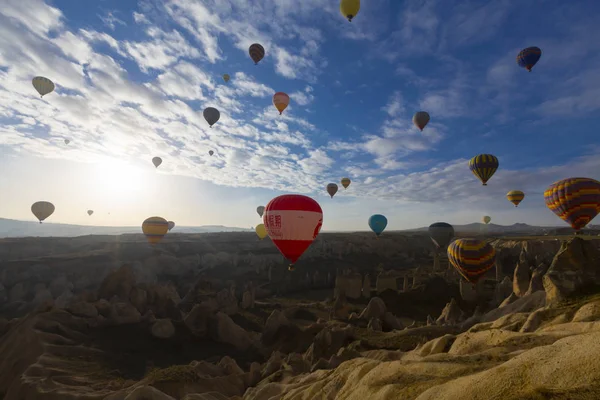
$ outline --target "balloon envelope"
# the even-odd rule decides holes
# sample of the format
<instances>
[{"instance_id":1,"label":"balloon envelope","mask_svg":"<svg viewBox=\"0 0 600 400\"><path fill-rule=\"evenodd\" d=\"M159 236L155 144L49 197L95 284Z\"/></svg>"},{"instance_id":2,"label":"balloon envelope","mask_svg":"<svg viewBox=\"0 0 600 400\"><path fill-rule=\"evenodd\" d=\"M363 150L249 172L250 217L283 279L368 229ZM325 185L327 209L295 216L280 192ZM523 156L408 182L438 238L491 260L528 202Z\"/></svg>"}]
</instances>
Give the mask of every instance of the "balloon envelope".
<instances>
[{"instance_id":1,"label":"balloon envelope","mask_svg":"<svg viewBox=\"0 0 600 400\"><path fill-rule=\"evenodd\" d=\"M52 92L55 88L55 86L53 82L49 79L44 77L38 76L33 78L32 83L37 92L43 97L43 96Z\"/></svg>"},{"instance_id":2,"label":"balloon envelope","mask_svg":"<svg viewBox=\"0 0 600 400\"><path fill-rule=\"evenodd\" d=\"M289 104L290 100L289 96L286 93L282 92L278 92L273 95L273 103L281 115L284 110L286 109Z\"/></svg>"},{"instance_id":3,"label":"balloon envelope","mask_svg":"<svg viewBox=\"0 0 600 400\"><path fill-rule=\"evenodd\" d=\"M495 265L495 250L491 245L484 241L479 239L464 238L458 239L451 243L448 247L447 253L449 261L466 280L474 284L490 269Z\"/></svg>"},{"instance_id":4,"label":"balloon envelope","mask_svg":"<svg viewBox=\"0 0 600 400\"><path fill-rule=\"evenodd\" d=\"M162 161L163 160L159 157L153 157L152 162L157 169L160 164L161 166Z\"/></svg>"},{"instance_id":5,"label":"balloon envelope","mask_svg":"<svg viewBox=\"0 0 600 400\"><path fill-rule=\"evenodd\" d=\"M265 54L265 50L262 45L258 44L259 43L255 43L249 46L249 54L252 59L255 63L255 64L259 64L257 63L262 60Z\"/></svg>"},{"instance_id":6,"label":"balloon envelope","mask_svg":"<svg viewBox=\"0 0 600 400\"><path fill-rule=\"evenodd\" d=\"M70 140L69 139L65 139L64 142L64 143L68 145L70 142Z\"/></svg>"},{"instance_id":7,"label":"balloon envelope","mask_svg":"<svg viewBox=\"0 0 600 400\"><path fill-rule=\"evenodd\" d=\"M214 151L212 150L211 151L210 149L209 154L211 157L214 153Z\"/></svg>"},{"instance_id":8,"label":"balloon envelope","mask_svg":"<svg viewBox=\"0 0 600 400\"><path fill-rule=\"evenodd\" d=\"M338 188L337 184L333 183L329 183L326 188L327 191L331 198L337 193L338 189Z\"/></svg>"},{"instance_id":9,"label":"balloon envelope","mask_svg":"<svg viewBox=\"0 0 600 400\"><path fill-rule=\"evenodd\" d=\"M549 209L569 224L577 231L583 228L597 215L600 208L600 182L590 178L568 178L554 183L547 188L544 193L544 197L546 205Z\"/></svg>"},{"instance_id":10,"label":"balloon envelope","mask_svg":"<svg viewBox=\"0 0 600 400\"><path fill-rule=\"evenodd\" d=\"M415 113L412 120L414 125L416 126L422 131L426 125L427 125L430 120L430 117L428 113L424 111L420 111Z\"/></svg>"},{"instance_id":11,"label":"balloon envelope","mask_svg":"<svg viewBox=\"0 0 600 400\"><path fill-rule=\"evenodd\" d=\"M168 221L168 231L169 231L174 228L175 224L174 221Z\"/></svg>"},{"instance_id":12,"label":"balloon envelope","mask_svg":"<svg viewBox=\"0 0 600 400\"><path fill-rule=\"evenodd\" d=\"M350 179L346 177L345 179L344 177L341 181L342 186L346 189L349 185L350 185L351 181Z\"/></svg>"},{"instance_id":13,"label":"balloon envelope","mask_svg":"<svg viewBox=\"0 0 600 400\"><path fill-rule=\"evenodd\" d=\"M220 118L220 111L213 107L208 107L204 109L203 114L203 115L205 119L208 123L211 128Z\"/></svg>"},{"instance_id":14,"label":"balloon envelope","mask_svg":"<svg viewBox=\"0 0 600 400\"><path fill-rule=\"evenodd\" d=\"M160 241L165 235L168 231L168 222L164 218L155 216L148 218L143 222L142 226L142 230L148 241L152 245L154 245Z\"/></svg>"},{"instance_id":15,"label":"balloon envelope","mask_svg":"<svg viewBox=\"0 0 600 400\"><path fill-rule=\"evenodd\" d=\"M87 213L90 217L94 212L93 210L88 210Z\"/></svg>"},{"instance_id":16,"label":"balloon envelope","mask_svg":"<svg viewBox=\"0 0 600 400\"><path fill-rule=\"evenodd\" d=\"M523 200L525 196L523 192L518 190L513 190L508 192L506 196L508 200L514 204L516 208L517 207L519 203Z\"/></svg>"},{"instance_id":17,"label":"balloon envelope","mask_svg":"<svg viewBox=\"0 0 600 400\"><path fill-rule=\"evenodd\" d=\"M375 214L370 217L368 221L369 226L374 233L378 236L384 231L387 225L387 219L384 215Z\"/></svg>"},{"instance_id":18,"label":"balloon envelope","mask_svg":"<svg viewBox=\"0 0 600 400\"><path fill-rule=\"evenodd\" d=\"M439 248L445 248L448 246L455 234L454 229L450 224L443 222L437 222L430 225L428 230L430 237L438 249Z\"/></svg>"},{"instance_id":19,"label":"balloon envelope","mask_svg":"<svg viewBox=\"0 0 600 400\"><path fill-rule=\"evenodd\" d=\"M265 238L268 235L267 232L266 228L264 224L260 224L256 226L255 231L256 233L260 239L261 240Z\"/></svg>"},{"instance_id":20,"label":"balloon envelope","mask_svg":"<svg viewBox=\"0 0 600 400\"><path fill-rule=\"evenodd\" d=\"M484 216L482 219L482 220L485 224L489 224L491 220L491 217L489 216Z\"/></svg>"},{"instance_id":21,"label":"balloon envelope","mask_svg":"<svg viewBox=\"0 0 600 400\"><path fill-rule=\"evenodd\" d=\"M340 10L341 14L351 22L354 17L356 16L359 11L360 7L360 0L340 0Z\"/></svg>"},{"instance_id":22,"label":"balloon envelope","mask_svg":"<svg viewBox=\"0 0 600 400\"><path fill-rule=\"evenodd\" d=\"M228 74L224 74L223 77L224 81L227 82L230 80L230 75Z\"/></svg>"},{"instance_id":23,"label":"balloon envelope","mask_svg":"<svg viewBox=\"0 0 600 400\"><path fill-rule=\"evenodd\" d=\"M323 222L323 213L319 204L311 198L306 196L294 194L287 194L276 197L266 205L263 221L269 236L285 258L287 258L293 265L312 243L319 233Z\"/></svg>"},{"instance_id":24,"label":"balloon envelope","mask_svg":"<svg viewBox=\"0 0 600 400\"><path fill-rule=\"evenodd\" d=\"M259 216L262 217L265 210L265 206L258 206L256 210Z\"/></svg>"},{"instance_id":25,"label":"balloon envelope","mask_svg":"<svg viewBox=\"0 0 600 400\"><path fill-rule=\"evenodd\" d=\"M34 203L31 207L32 212L41 223L47 218L52 215L55 210L55 206L51 203L46 201L39 201Z\"/></svg>"},{"instance_id":26,"label":"balloon envelope","mask_svg":"<svg viewBox=\"0 0 600 400\"><path fill-rule=\"evenodd\" d=\"M517 64L521 67L526 69L530 72L533 67L539 60L541 58L542 52L540 48L533 46L535 47L529 47L524 49L520 51L516 58Z\"/></svg>"},{"instance_id":27,"label":"balloon envelope","mask_svg":"<svg viewBox=\"0 0 600 400\"><path fill-rule=\"evenodd\" d=\"M497 158L490 154L479 154L471 159L469 162L469 167L472 173L481 180L482 183L485 187L487 185L487 181L493 176L499 166L499 162Z\"/></svg>"}]
</instances>

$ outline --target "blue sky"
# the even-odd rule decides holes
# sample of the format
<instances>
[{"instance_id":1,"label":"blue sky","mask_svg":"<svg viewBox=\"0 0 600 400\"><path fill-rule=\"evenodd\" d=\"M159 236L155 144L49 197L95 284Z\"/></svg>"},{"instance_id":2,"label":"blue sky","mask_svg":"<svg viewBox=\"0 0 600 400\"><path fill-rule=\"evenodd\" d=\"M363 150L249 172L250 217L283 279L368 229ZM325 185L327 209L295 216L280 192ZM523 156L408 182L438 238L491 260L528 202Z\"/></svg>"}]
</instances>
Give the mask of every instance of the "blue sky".
<instances>
[{"instance_id":1,"label":"blue sky","mask_svg":"<svg viewBox=\"0 0 600 400\"><path fill-rule=\"evenodd\" d=\"M0 16L0 217L33 220L28 207L36 200L52 201L58 209L47 221L101 225L136 225L151 215L161 215L182 225L218 224L249 227L260 222L254 208L283 193L303 193L317 199L325 211L323 230L363 230L371 213L383 213L389 218L388 230L420 227L441 220L457 224L477 221L490 214L494 223L564 224L544 206L542 191L554 181L572 176L599 178L600 162L596 131L600 121L600 4L592 1L429 1L363 0L358 16L350 23L341 16L337 0L230 0L142 0L136 1L4 0ZM468 170L468 159L480 153L492 153L500 159L500 168L485 188ZM540 46L544 55L530 74L516 65L517 51L530 46ZM43 75L57 83L56 91L40 99L31 85L32 76ZM280 117L270 101L277 90L290 94L291 104ZM346 175L354 182L331 200L324 189L329 182L338 182ZM428 111L432 120L421 134L411 123L413 113L420 110ZM267 54L257 67L249 58L247 48L256 41L264 46ZM210 130L201 113L208 105L221 110L221 120ZM516 210L504 195L514 189L523 190L527 197ZM155 155L165 160L157 171L150 162ZM220 77L226 72L233 78L226 85ZM97 211L91 219L84 211L90 208Z\"/></svg>"}]
</instances>

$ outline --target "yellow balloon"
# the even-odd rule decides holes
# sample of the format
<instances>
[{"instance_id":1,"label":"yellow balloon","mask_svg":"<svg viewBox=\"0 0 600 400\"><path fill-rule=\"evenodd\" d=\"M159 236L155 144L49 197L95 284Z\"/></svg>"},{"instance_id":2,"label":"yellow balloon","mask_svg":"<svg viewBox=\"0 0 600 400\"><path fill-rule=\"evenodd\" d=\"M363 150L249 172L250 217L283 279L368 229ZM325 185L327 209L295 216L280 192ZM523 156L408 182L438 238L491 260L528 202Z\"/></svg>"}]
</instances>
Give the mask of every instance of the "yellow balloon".
<instances>
[{"instance_id":1,"label":"yellow balloon","mask_svg":"<svg viewBox=\"0 0 600 400\"><path fill-rule=\"evenodd\" d=\"M168 231L168 222L165 218L155 216L148 218L143 222L142 226L142 230L148 241L151 245L155 245L157 243L165 236Z\"/></svg>"},{"instance_id":2,"label":"yellow balloon","mask_svg":"<svg viewBox=\"0 0 600 400\"><path fill-rule=\"evenodd\" d=\"M274 94L273 99L273 103L281 115L284 110L286 109L289 104L290 100L289 96L286 93L282 92L278 92Z\"/></svg>"},{"instance_id":3,"label":"yellow balloon","mask_svg":"<svg viewBox=\"0 0 600 400\"><path fill-rule=\"evenodd\" d=\"M356 16L359 11L360 7L360 0L340 0L340 10L341 14L351 22L354 17Z\"/></svg>"},{"instance_id":4,"label":"yellow balloon","mask_svg":"<svg viewBox=\"0 0 600 400\"><path fill-rule=\"evenodd\" d=\"M346 189L350 184L351 182L352 181L348 178L343 178L341 181L342 186Z\"/></svg>"},{"instance_id":5,"label":"yellow balloon","mask_svg":"<svg viewBox=\"0 0 600 400\"><path fill-rule=\"evenodd\" d=\"M265 227L264 224L258 224L255 229L256 233L260 239L261 240L265 238L268 235Z\"/></svg>"}]
</instances>

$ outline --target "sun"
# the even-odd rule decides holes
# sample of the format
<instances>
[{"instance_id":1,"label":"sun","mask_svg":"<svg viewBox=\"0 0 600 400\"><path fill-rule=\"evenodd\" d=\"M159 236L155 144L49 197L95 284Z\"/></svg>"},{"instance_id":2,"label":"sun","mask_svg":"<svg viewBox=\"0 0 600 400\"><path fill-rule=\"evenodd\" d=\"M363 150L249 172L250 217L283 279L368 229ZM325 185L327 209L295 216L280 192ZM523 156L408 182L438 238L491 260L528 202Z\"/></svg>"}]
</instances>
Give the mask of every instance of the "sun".
<instances>
[{"instance_id":1,"label":"sun","mask_svg":"<svg viewBox=\"0 0 600 400\"><path fill-rule=\"evenodd\" d=\"M105 200L113 202L116 200L122 202L135 198L146 189L147 181L144 173L141 169L121 160L110 159L102 162L96 165L93 178L93 185L96 196Z\"/></svg>"}]
</instances>

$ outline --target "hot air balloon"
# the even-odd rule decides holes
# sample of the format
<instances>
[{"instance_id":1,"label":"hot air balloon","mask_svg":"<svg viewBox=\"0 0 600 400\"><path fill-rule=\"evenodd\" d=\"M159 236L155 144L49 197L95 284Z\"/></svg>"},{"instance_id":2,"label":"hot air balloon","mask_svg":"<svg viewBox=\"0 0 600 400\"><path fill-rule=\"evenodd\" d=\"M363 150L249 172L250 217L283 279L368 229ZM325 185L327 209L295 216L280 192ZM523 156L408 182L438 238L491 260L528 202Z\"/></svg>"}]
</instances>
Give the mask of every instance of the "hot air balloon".
<instances>
[{"instance_id":1,"label":"hot air balloon","mask_svg":"<svg viewBox=\"0 0 600 400\"><path fill-rule=\"evenodd\" d=\"M291 263L288 270L294 270L294 264L305 251L312 243L319 233L323 222L323 213L319 204L311 198L306 196L293 194L287 194L276 197L267 204L263 218L263 221L269 236L285 258L287 258Z\"/></svg>"},{"instance_id":2,"label":"hot air balloon","mask_svg":"<svg viewBox=\"0 0 600 400\"><path fill-rule=\"evenodd\" d=\"M174 221L168 221L168 231L172 230L173 229L175 225Z\"/></svg>"},{"instance_id":3,"label":"hot air balloon","mask_svg":"<svg viewBox=\"0 0 600 400\"><path fill-rule=\"evenodd\" d=\"M220 119L220 112L215 108L211 107L207 107L203 112L203 115L205 119L209 124L210 128L211 127Z\"/></svg>"},{"instance_id":4,"label":"hot air balloon","mask_svg":"<svg viewBox=\"0 0 600 400\"><path fill-rule=\"evenodd\" d=\"M290 100L289 96L286 93L282 92L278 92L273 95L273 103L281 115L284 110L286 109L289 104Z\"/></svg>"},{"instance_id":5,"label":"hot air balloon","mask_svg":"<svg viewBox=\"0 0 600 400\"><path fill-rule=\"evenodd\" d=\"M482 218L482 222L486 223L484 224L489 224L491 220L491 217L489 216L483 216Z\"/></svg>"},{"instance_id":6,"label":"hot air balloon","mask_svg":"<svg viewBox=\"0 0 600 400\"><path fill-rule=\"evenodd\" d=\"M154 245L160 241L165 235L168 231L168 221L161 217L153 216L155 217L150 217L145 220L142 225L142 230L148 241L152 245Z\"/></svg>"},{"instance_id":7,"label":"hot air balloon","mask_svg":"<svg viewBox=\"0 0 600 400\"><path fill-rule=\"evenodd\" d=\"M93 210L88 210L87 213L90 217L94 212Z\"/></svg>"},{"instance_id":8,"label":"hot air balloon","mask_svg":"<svg viewBox=\"0 0 600 400\"><path fill-rule=\"evenodd\" d=\"M600 210L600 182L589 178L568 178L554 183L547 188L544 193L544 197L546 205L549 209L569 224L578 232L583 228L597 215Z\"/></svg>"},{"instance_id":9,"label":"hot air balloon","mask_svg":"<svg viewBox=\"0 0 600 400\"><path fill-rule=\"evenodd\" d=\"M37 92L41 95L41 97L54 91L55 87L55 86L53 82L47 78L39 76L33 78L32 83Z\"/></svg>"},{"instance_id":10,"label":"hot air balloon","mask_svg":"<svg viewBox=\"0 0 600 400\"><path fill-rule=\"evenodd\" d=\"M68 139L64 139L64 142L67 146L70 142L70 140Z\"/></svg>"},{"instance_id":11,"label":"hot air balloon","mask_svg":"<svg viewBox=\"0 0 600 400\"><path fill-rule=\"evenodd\" d=\"M368 221L369 226L374 233L375 233L377 237L384 231L387 225L387 218L384 216L379 214L375 214L370 217Z\"/></svg>"},{"instance_id":12,"label":"hot air balloon","mask_svg":"<svg viewBox=\"0 0 600 400\"><path fill-rule=\"evenodd\" d=\"M346 189L351 183L351 180L350 179L346 177L347 178L343 178L341 181L342 186Z\"/></svg>"},{"instance_id":13,"label":"hot air balloon","mask_svg":"<svg viewBox=\"0 0 600 400\"><path fill-rule=\"evenodd\" d=\"M498 159L494 156L490 154L479 154L471 159L469 162L469 167L471 171L475 176L479 178L484 186L487 186L487 181L492 177L499 166Z\"/></svg>"},{"instance_id":14,"label":"hot air balloon","mask_svg":"<svg viewBox=\"0 0 600 400\"><path fill-rule=\"evenodd\" d=\"M157 169L158 167L158 166L162 164L162 159L159 157L153 157L152 159L152 163L154 164Z\"/></svg>"},{"instance_id":15,"label":"hot air balloon","mask_svg":"<svg viewBox=\"0 0 600 400\"><path fill-rule=\"evenodd\" d=\"M264 224L260 224L256 226L255 231L258 236L260 239L261 240L265 238L268 234Z\"/></svg>"},{"instance_id":16,"label":"hot air balloon","mask_svg":"<svg viewBox=\"0 0 600 400\"><path fill-rule=\"evenodd\" d=\"M224 74L223 77L224 81L227 82L230 80L230 75L228 74Z\"/></svg>"},{"instance_id":17,"label":"hot air balloon","mask_svg":"<svg viewBox=\"0 0 600 400\"><path fill-rule=\"evenodd\" d=\"M257 43L253 43L249 48L249 54L252 59L255 63L255 65L259 63L258 62L262 60L265 54L265 50L264 50L263 46Z\"/></svg>"},{"instance_id":18,"label":"hot air balloon","mask_svg":"<svg viewBox=\"0 0 600 400\"><path fill-rule=\"evenodd\" d=\"M447 254L450 262L467 281L474 284L490 269L495 265L495 249L489 244L483 240L468 238L454 240L448 247Z\"/></svg>"},{"instance_id":19,"label":"hot air balloon","mask_svg":"<svg viewBox=\"0 0 600 400\"><path fill-rule=\"evenodd\" d=\"M55 210L55 206L51 203L46 201L38 201L31 206L31 210L32 212L40 222L40 224L47 218L52 215Z\"/></svg>"},{"instance_id":20,"label":"hot air balloon","mask_svg":"<svg viewBox=\"0 0 600 400\"><path fill-rule=\"evenodd\" d=\"M542 52L540 48L536 47L529 47L520 51L516 58L517 63L520 67L525 68L530 72L533 67L539 60L541 56Z\"/></svg>"},{"instance_id":21,"label":"hot air balloon","mask_svg":"<svg viewBox=\"0 0 600 400\"><path fill-rule=\"evenodd\" d=\"M430 121L430 117L428 113L424 111L420 111L415 113L412 120L414 125L422 131L428 123Z\"/></svg>"},{"instance_id":22,"label":"hot air balloon","mask_svg":"<svg viewBox=\"0 0 600 400\"><path fill-rule=\"evenodd\" d=\"M439 249L443 249L447 247L451 241L455 234L454 229L450 224L443 222L437 222L430 225L428 230L431 239L435 245Z\"/></svg>"},{"instance_id":23,"label":"hot air balloon","mask_svg":"<svg viewBox=\"0 0 600 400\"><path fill-rule=\"evenodd\" d=\"M329 183L326 188L327 191L331 198L337 193L338 189L338 188L337 184L333 183Z\"/></svg>"},{"instance_id":24,"label":"hot air balloon","mask_svg":"<svg viewBox=\"0 0 600 400\"><path fill-rule=\"evenodd\" d=\"M508 192L506 196L508 200L514 204L516 208L522 200L523 200L525 196L523 192L518 190L513 190Z\"/></svg>"},{"instance_id":25,"label":"hot air balloon","mask_svg":"<svg viewBox=\"0 0 600 400\"><path fill-rule=\"evenodd\" d=\"M214 152L215 151L211 150L208 152L211 157L214 153Z\"/></svg>"},{"instance_id":26,"label":"hot air balloon","mask_svg":"<svg viewBox=\"0 0 600 400\"><path fill-rule=\"evenodd\" d=\"M351 22L354 17L356 16L359 11L360 7L360 0L340 0L340 10L341 14Z\"/></svg>"},{"instance_id":27,"label":"hot air balloon","mask_svg":"<svg viewBox=\"0 0 600 400\"><path fill-rule=\"evenodd\" d=\"M262 219L265 209L265 207L263 206L258 206L256 210L260 218L261 217Z\"/></svg>"}]
</instances>

